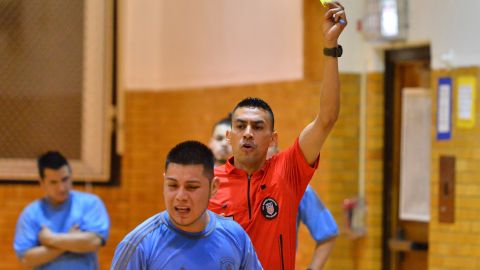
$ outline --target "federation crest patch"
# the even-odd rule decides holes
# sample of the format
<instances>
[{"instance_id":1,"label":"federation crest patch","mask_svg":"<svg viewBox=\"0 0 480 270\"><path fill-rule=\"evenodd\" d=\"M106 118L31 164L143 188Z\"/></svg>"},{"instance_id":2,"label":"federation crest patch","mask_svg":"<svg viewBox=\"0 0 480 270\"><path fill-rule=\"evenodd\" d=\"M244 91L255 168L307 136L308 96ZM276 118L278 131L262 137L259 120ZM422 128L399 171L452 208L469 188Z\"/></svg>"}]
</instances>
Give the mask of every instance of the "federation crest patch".
<instances>
[{"instance_id":1,"label":"federation crest patch","mask_svg":"<svg viewBox=\"0 0 480 270\"><path fill-rule=\"evenodd\" d=\"M262 213L264 217L270 220L276 218L278 214L279 210L278 204L273 198L269 197L267 197L262 201L261 208Z\"/></svg>"},{"instance_id":2,"label":"federation crest patch","mask_svg":"<svg viewBox=\"0 0 480 270\"><path fill-rule=\"evenodd\" d=\"M224 270L234 270L234 267L235 263L233 259L234 258L228 257L222 257L220 260L221 265L221 269Z\"/></svg>"}]
</instances>

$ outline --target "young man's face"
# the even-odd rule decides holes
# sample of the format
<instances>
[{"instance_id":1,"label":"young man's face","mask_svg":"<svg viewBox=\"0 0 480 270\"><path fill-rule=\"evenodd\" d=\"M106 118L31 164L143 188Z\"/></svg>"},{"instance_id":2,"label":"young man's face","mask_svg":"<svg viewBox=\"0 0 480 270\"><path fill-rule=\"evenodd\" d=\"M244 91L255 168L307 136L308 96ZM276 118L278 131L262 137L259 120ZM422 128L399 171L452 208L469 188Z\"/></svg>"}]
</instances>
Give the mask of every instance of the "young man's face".
<instances>
[{"instance_id":1,"label":"young man's face","mask_svg":"<svg viewBox=\"0 0 480 270\"><path fill-rule=\"evenodd\" d=\"M70 168L66 165L65 165L58 169L44 168L44 177L40 180L40 184L45 193L46 196L50 203L54 205L60 205L68 199L70 191L72 188L72 182Z\"/></svg>"},{"instance_id":2,"label":"young man's face","mask_svg":"<svg viewBox=\"0 0 480 270\"><path fill-rule=\"evenodd\" d=\"M183 165L174 163L170 163L168 166L164 175L164 197L166 206L170 219L175 226L183 231L192 232L199 232L203 230L207 224L208 218L206 212L210 197L214 195L218 187L218 180L216 177L210 182L208 177L203 174L203 165Z\"/></svg>"},{"instance_id":3,"label":"young man's face","mask_svg":"<svg viewBox=\"0 0 480 270\"><path fill-rule=\"evenodd\" d=\"M232 129L228 134L228 138L232 147L234 157L236 162L247 164L254 164L263 162L266 158L268 148L276 139L276 134L272 129L272 123L271 118L267 111L259 108L245 107L236 109L232 117Z\"/></svg>"},{"instance_id":4,"label":"young man's face","mask_svg":"<svg viewBox=\"0 0 480 270\"><path fill-rule=\"evenodd\" d=\"M227 124L220 124L215 127L212 136L210 140L209 146L213 153L216 161L220 163L224 163L231 154L232 153L232 149L230 145L227 140L226 135L227 131L230 131L231 127Z\"/></svg>"}]
</instances>

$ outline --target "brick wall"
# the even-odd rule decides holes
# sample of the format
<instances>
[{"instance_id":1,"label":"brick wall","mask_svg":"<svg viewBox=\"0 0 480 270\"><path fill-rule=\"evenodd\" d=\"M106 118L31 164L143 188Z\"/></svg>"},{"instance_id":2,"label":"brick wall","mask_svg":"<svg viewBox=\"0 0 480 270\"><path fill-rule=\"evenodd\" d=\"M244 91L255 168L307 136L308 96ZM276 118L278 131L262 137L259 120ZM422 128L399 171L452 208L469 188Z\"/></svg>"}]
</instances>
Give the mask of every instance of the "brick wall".
<instances>
[{"instance_id":1,"label":"brick wall","mask_svg":"<svg viewBox=\"0 0 480 270\"><path fill-rule=\"evenodd\" d=\"M480 269L480 169L479 165L480 159L480 126L478 122L480 118L480 113L478 104L478 80L480 80L480 68L465 68L448 71L434 71L432 78L432 103L433 107L432 114L432 143L431 218L429 229L429 241L430 245L429 256L429 270L474 269ZM456 156L455 223L439 223L438 211L439 191L439 159L440 155L451 155ZM453 80L452 138L447 141L437 141L435 135L435 129L437 106L437 96L438 78L449 75ZM456 126L457 100L457 84L456 79L462 75L474 75L477 79L477 89L473 89L477 94L475 102L476 106L476 111L475 115L476 123L473 129L461 129Z\"/></svg>"},{"instance_id":2,"label":"brick wall","mask_svg":"<svg viewBox=\"0 0 480 270\"><path fill-rule=\"evenodd\" d=\"M382 168L383 160L383 119L384 115L383 102L383 73L373 73L367 75L366 141L365 164L365 198L367 205L365 221L367 233L364 237L353 239L345 233L343 210L341 206L343 199L358 196L358 152L359 142L358 138L359 120L359 76L349 77L348 82L344 81L345 76L342 76L342 93L348 95L348 99L342 99L342 111L339 123L333 132L326 145L326 153L322 155L325 164L333 164L326 173L320 171L321 177L320 184L327 183L324 187L314 185L316 189L327 202L340 227L341 234L338 238L331 257L327 265L327 269L344 270L367 270L381 269L382 194L383 180ZM325 160L326 154L332 150L332 155ZM336 144L336 148L331 147Z\"/></svg>"}]
</instances>

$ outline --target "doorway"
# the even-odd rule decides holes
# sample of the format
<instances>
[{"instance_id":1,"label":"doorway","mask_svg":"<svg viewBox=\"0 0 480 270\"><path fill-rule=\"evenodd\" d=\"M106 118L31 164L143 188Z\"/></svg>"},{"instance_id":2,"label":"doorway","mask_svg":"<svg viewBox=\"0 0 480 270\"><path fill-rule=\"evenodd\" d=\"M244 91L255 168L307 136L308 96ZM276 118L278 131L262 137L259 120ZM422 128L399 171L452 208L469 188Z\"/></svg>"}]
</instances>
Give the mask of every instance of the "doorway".
<instances>
[{"instance_id":1,"label":"doorway","mask_svg":"<svg viewBox=\"0 0 480 270\"><path fill-rule=\"evenodd\" d=\"M428 219L420 221L413 219L400 218L400 193L402 184L401 169L406 157L402 156L402 138L405 134L406 119L402 119L402 111L405 93L409 89L424 89L426 93L430 87L430 46L389 50L385 52L385 88L384 151L384 165L383 216L382 259L382 270L404 270L408 269L423 270L428 270ZM426 112L428 118L430 119L429 112ZM428 147L425 151L429 151Z\"/></svg>"}]
</instances>

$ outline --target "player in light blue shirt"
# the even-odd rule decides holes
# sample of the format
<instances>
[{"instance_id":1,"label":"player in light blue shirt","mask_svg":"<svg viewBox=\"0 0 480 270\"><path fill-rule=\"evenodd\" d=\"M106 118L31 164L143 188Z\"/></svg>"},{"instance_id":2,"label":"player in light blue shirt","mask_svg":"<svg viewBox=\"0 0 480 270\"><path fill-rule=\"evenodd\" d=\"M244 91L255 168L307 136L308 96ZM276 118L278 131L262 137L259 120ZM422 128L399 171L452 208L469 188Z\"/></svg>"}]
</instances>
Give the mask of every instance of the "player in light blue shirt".
<instances>
[{"instance_id":1,"label":"player in light blue shirt","mask_svg":"<svg viewBox=\"0 0 480 270\"><path fill-rule=\"evenodd\" d=\"M241 226L234 221L217 215L207 210L210 197L214 195L218 188L220 182L213 175L214 160L212 152L204 144L194 141L188 141L179 144L172 149L167 156L164 178L164 197L166 210L148 219L138 226L123 239L116 249L111 268L115 270L170 269L262 269L250 239Z\"/></svg>"},{"instance_id":2,"label":"player in light blue shirt","mask_svg":"<svg viewBox=\"0 0 480 270\"><path fill-rule=\"evenodd\" d=\"M309 269L322 269L326 262L334 245L334 241L338 233L338 227L331 213L323 204L311 186L309 184L299 205L297 220L297 229L300 222L304 223L308 229L312 237L316 242L316 247Z\"/></svg>"},{"instance_id":3,"label":"player in light blue shirt","mask_svg":"<svg viewBox=\"0 0 480 270\"><path fill-rule=\"evenodd\" d=\"M67 269L84 270L98 269L98 261L96 252L100 246L104 245L107 239L110 225L108 215L104 205L100 199L95 195L71 190L72 186L71 169L66 159L58 152L48 152L40 157L38 161L40 176L40 184L45 192L45 197L29 204L23 211L18 220L14 240L14 249L22 264L28 268L43 269Z\"/></svg>"}]
</instances>

